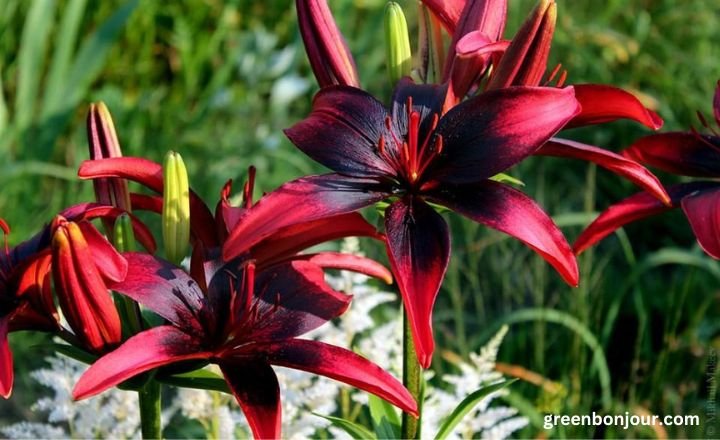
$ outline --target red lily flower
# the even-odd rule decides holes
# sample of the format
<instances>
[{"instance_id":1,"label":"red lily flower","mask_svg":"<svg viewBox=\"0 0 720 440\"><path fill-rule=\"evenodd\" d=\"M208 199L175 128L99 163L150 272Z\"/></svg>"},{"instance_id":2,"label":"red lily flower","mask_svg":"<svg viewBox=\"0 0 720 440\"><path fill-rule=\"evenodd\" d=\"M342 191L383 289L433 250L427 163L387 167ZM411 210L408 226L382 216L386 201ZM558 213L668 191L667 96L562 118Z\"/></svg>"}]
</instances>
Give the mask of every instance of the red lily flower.
<instances>
[{"instance_id":1,"label":"red lily flower","mask_svg":"<svg viewBox=\"0 0 720 440\"><path fill-rule=\"evenodd\" d=\"M351 236L361 236L384 240L382 236L357 213L347 213L336 216L316 219L287 226L275 212L262 220L270 232L262 242L255 242L248 248L245 257L254 259L259 269L285 261L300 259L313 261L324 268L343 269L364 273L391 283L392 276L386 268L371 259L334 252L322 252L310 255L298 253L308 248L328 241ZM191 232L193 244L193 256L191 260L191 269L193 276L203 287L217 265L214 261L219 254L219 249L233 229L240 226L239 221L245 211L253 205L252 193L254 185L255 171L251 166L248 181L245 185L243 206L237 207L231 206L228 199L232 190L231 180L224 186L213 216L208 206L191 190ZM81 164L78 174L81 178L88 179L119 177L137 182L162 195L163 190L162 169L160 164L141 158L127 157L86 161ZM163 200L159 197L131 193L133 208L161 212ZM265 198L261 198L257 203L261 203Z\"/></svg>"},{"instance_id":2,"label":"red lily flower","mask_svg":"<svg viewBox=\"0 0 720 440\"><path fill-rule=\"evenodd\" d=\"M79 399L91 396L145 371L185 360L206 360L219 366L231 390L246 416L255 438L281 438L281 410L278 381L270 365L293 368L327 376L370 392L417 416L417 406L409 392L394 378L375 364L346 349L297 337L340 315L348 306L350 298L329 288L325 283L322 268L312 263L301 260L278 264L256 274L254 264L235 260L216 271L210 280L206 296L197 282L183 271L167 262L139 253L127 253L126 257L132 269L124 281L111 285L112 289L121 292L156 312L173 324L157 327L137 334L117 349L94 363L79 380L73 392L74 398Z\"/></svg>"},{"instance_id":3,"label":"red lily flower","mask_svg":"<svg viewBox=\"0 0 720 440\"><path fill-rule=\"evenodd\" d=\"M30 330L54 332L60 328L58 316L51 292L50 275L54 265L52 261L51 246L54 229L53 225L48 225L31 238L9 250L6 244L4 253L0 253L0 396L7 398L11 395L13 380L13 366L12 355L8 342L8 333L21 330ZM116 208L92 203L74 205L61 212L61 217L83 224L94 218L113 219L125 211ZM148 229L140 222L133 218L134 231L139 240L147 249L154 249L154 242ZM5 222L0 219L0 227L7 236L9 228ZM74 328L80 333L79 326Z\"/></svg>"},{"instance_id":4,"label":"red lily flower","mask_svg":"<svg viewBox=\"0 0 720 440\"><path fill-rule=\"evenodd\" d=\"M77 223L69 222L64 217L57 217L53 223L54 231L52 245L52 272L59 305L69 325L84 347L95 353L101 353L119 344L122 338L120 318L112 298L106 286L106 282L119 282L125 278L128 268L127 262L97 230L87 221Z\"/></svg>"},{"instance_id":5,"label":"red lily flower","mask_svg":"<svg viewBox=\"0 0 720 440\"><path fill-rule=\"evenodd\" d=\"M713 258L720 259L720 225L717 214L720 201L720 183L714 180L704 180L674 185L667 189L673 203L669 206L661 205L646 193L640 193L625 199L607 209L580 235L573 247L578 254L625 224L675 208L682 208L702 249ZM662 133L641 138L623 152L625 156L670 173L693 177L720 178L720 134L710 128L705 119L701 115L700 120L713 134L700 134L694 131ZM713 112L716 122L720 127L720 81L713 100Z\"/></svg>"},{"instance_id":6,"label":"red lily flower","mask_svg":"<svg viewBox=\"0 0 720 440\"><path fill-rule=\"evenodd\" d=\"M448 263L450 246L447 224L427 202L443 205L481 223L509 234L524 242L551 263L569 284L576 285L578 280L577 265L563 235L541 208L519 191L489 179L533 153L580 110L571 89L518 87L484 94L460 104L439 118L445 95L444 87L415 85L404 79L396 90L391 112L370 95L358 89L339 86L322 89L316 97L311 115L285 132L294 144L314 159L334 170L336 174L306 177L286 184L266 196L241 216L224 247L223 257L230 259L244 252L272 232L264 219L283 208L286 214L272 222L274 227L287 226L354 211L387 198L394 200L385 213L388 254L411 322L419 360L424 367L429 366L434 347L431 324L432 308Z\"/></svg>"}]
</instances>

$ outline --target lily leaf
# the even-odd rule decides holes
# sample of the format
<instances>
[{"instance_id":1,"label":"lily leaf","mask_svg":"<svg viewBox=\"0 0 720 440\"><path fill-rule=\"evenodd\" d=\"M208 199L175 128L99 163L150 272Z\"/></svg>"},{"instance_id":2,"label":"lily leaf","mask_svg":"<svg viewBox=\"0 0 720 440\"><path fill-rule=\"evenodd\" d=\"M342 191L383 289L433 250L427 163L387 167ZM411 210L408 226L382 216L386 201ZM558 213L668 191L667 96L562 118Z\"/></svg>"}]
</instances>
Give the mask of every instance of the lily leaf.
<instances>
[{"instance_id":1,"label":"lily leaf","mask_svg":"<svg viewBox=\"0 0 720 440\"><path fill-rule=\"evenodd\" d=\"M315 413L312 414L330 421L332 425L344 430L347 433L353 438L358 440L373 439L378 439L370 430L363 426L339 417L327 416Z\"/></svg>"},{"instance_id":2,"label":"lily leaf","mask_svg":"<svg viewBox=\"0 0 720 440\"><path fill-rule=\"evenodd\" d=\"M373 427L378 439L393 439L400 438L400 419L393 406L384 400L374 395L369 395L369 406Z\"/></svg>"},{"instance_id":3,"label":"lily leaf","mask_svg":"<svg viewBox=\"0 0 720 440\"><path fill-rule=\"evenodd\" d=\"M464 417L486 396L507 386L517 379L513 379L486 386L481 388L467 396L453 411L449 417L444 421L436 436L436 440L444 440Z\"/></svg>"},{"instance_id":4,"label":"lily leaf","mask_svg":"<svg viewBox=\"0 0 720 440\"><path fill-rule=\"evenodd\" d=\"M36 346L35 348L48 349L54 352L60 353L66 356L84 363L87 364L91 364L95 362L98 357L79 348L67 344L53 343L41 344Z\"/></svg>"},{"instance_id":5,"label":"lily leaf","mask_svg":"<svg viewBox=\"0 0 720 440\"><path fill-rule=\"evenodd\" d=\"M179 387L218 391L231 394L226 382L221 376L210 371L201 369L195 371L167 376L157 376L156 380L163 383Z\"/></svg>"},{"instance_id":6,"label":"lily leaf","mask_svg":"<svg viewBox=\"0 0 720 440\"><path fill-rule=\"evenodd\" d=\"M521 187L525 186L524 182L514 177L504 173L500 173L491 177L490 180L497 181L495 182L505 183Z\"/></svg>"}]
</instances>

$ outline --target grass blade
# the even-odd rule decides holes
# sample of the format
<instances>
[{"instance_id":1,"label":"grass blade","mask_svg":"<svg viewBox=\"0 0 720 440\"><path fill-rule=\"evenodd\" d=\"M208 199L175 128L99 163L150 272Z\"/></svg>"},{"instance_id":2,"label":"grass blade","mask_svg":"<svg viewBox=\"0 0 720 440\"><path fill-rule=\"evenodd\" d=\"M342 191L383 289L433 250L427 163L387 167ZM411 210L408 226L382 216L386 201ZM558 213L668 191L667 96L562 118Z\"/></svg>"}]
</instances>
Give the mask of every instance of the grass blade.
<instances>
[{"instance_id":1,"label":"grass blade","mask_svg":"<svg viewBox=\"0 0 720 440\"><path fill-rule=\"evenodd\" d=\"M343 430L353 438L359 440L376 439L375 435L370 430L359 424L337 417L321 415L322 414L312 413L331 422L331 424Z\"/></svg>"},{"instance_id":2,"label":"grass blade","mask_svg":"<svg viewBox=\"0 0 720 440\"><path fill-rule=\"evenodd\" d=\"M41 114L41 120L49 117L52 108L58 108L58 101L62 101L66 91L64 82L68 77L68 73L86 5L87 0L71 0L65 7L59 26L56 33L56 45L55 45L47 79Z\"/></svg>"},{"instance_id":3,"label":"grass blade","mask_svg":"<svg viewBox=\"0 0 720 440\"><path fill-rule=\"evenodd\" d=\"M30 7L24 24L19 51L18 70L18 86L15 105L15 125L18 133L22 133L31 123L35 108L35 104L42 78L43 62L48 42L48 37L52 27L56 4L56 0L35 0Z\"/></svg>"},{"instance_id":4,"label":"grass blade","mask_svg":"<svg viewBox=\"0 0 720 440\"><path fill-rule=\"evenodd\" d=\"M479 389L469 395L459 404L442 424L436 436L436 440L444 440L468 413L484 398L488 396L488 395L502 389L518 379L512 379L486 386Z\"/></svg>"}]
</instances>

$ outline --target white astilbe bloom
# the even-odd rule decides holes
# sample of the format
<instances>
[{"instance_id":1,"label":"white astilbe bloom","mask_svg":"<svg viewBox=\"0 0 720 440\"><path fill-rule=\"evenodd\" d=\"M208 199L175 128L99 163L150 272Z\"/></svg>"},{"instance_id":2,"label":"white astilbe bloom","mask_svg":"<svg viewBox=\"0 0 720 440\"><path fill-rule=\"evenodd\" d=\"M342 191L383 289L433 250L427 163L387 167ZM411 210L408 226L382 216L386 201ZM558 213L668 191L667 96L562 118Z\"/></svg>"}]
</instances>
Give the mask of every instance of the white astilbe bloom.
<instances>
[{"instance_id":1,"label":"white astilbe bloom","mask_svg":"<svg viewBox=\"0 0 720 440\"><path fill-rule=\"evenodd\" d=\"M451 386L448 390L430 387L426 387L426 399L423 410L423 434L430 435L436 433L444 420L462 400L474 391L502 380L502 375L494 370L498 351L508 327L504 326L478 353L470 353L470 362L459 362L457 366L461 373L450 375L443 375L442 380ZM481 400L470 413L466 415L449 436L454 439L469 438L505 439L528 424L527 418L520 416L515 408L503 406L489 406L496 397L506 394L507 390L500 390L490 394Z\"/></svg>"},{"instance_id":2,"label":"white astilbe bloom","mask_svg":"<svg viewBox=\"0 0 720 440\"><path fill-rule=\"evenodd\" d=\"M135 393L113 389L95 397L76 402L71 397L72 388L87 367L86 365L66 357L47 358L50 367L37 370L30 373L33 379L52 390L52 396L41 398L30 408L34 411L47 412L48 424L20 423L1 428L0 432L9 438L66 438L70 437L83 438L139 438L140 417Z\"/></svg>"}]
</instances>

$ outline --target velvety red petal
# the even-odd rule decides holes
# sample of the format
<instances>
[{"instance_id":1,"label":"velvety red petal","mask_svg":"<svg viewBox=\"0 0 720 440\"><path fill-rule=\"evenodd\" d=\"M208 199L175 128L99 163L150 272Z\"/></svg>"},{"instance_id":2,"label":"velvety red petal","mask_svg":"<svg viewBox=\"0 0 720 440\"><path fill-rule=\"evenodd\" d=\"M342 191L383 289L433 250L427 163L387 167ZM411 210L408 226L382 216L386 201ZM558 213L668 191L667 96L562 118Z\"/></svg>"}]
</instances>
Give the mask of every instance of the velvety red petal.
<instances>
[{"instance_id":1,"label":"velvety red petal","mask_svg":"<svg viewBox=\"0 0 720 440\"><path fill-rule=\"evenodd\" d=\"M621 153L626 157L670 173L698 177L720 177L720 137L703 135L687 132L671 132L652 135L641 138Z\"/></svg>"},{"instance_id":2,"label":"velvety red petal","mask_svg":"<svg viewBox=\"0 0 720 440\"><path fill-rule=\"evenodd\" d=\"M682 198L681 203L682 208L686 215L699 244L706 253L716 259L720 259L720 188L709 190L699 191Z\"/></svg>"},{"instance_id":3,"label":"velvety red petal","mask_svg":"<svg viewBox=\"0 0 720 440\"><path fill-rule=\"evenodd\" d=\"M183 270L166 261L143 253L129 252L123 254L130 266L127 275L122 282L108 284L108 287L129 297L191 334L200 335L204 334L207 326L212 324L212 313L209 309L209 304L196 282Z\"/></svg>"},{"instance_id":4,"label":"velvety red petal","mask_svg":"<svg viewBox=\"0 0 720 440\"><path fill-rule=\"evenodd\" d=\"M434 345L432 326L432 310L449 262L450 254L450 237L447 225L443 219L432 207L421 201L402 200L392 204L385 212L385 221L387 240L387 250L394 276L397 281L411 325L419 362L425 369L431 364Z\"/></svg>"},{"instance_id":5,"label":"velvety red petal","mask_svg":"<svg viewBox=\"0 0 720 440\"><path fill-rule=\"evenodd\" d=\"M312 246L326 242L346 237L369 237L384 240L383 236L358 213L350 213L298 224L283 229L275 233L251 248L250 255L262 265L267 265L279 260L286 258Z\"/></svg>"},{"instance_id":6,"label":"velvety red petal","mask_svg":"<svg viewBox=\"0 0 720 440\"><path fill-rule=\"evenodd\" d=\"M374 260L356 255L340 253L341 252L320 252L322 253L299 255L292 257L293 261L307 261L317 265L325 269L333 269L353 271L359 273L385 281L388 284L392 284L393 277L390 271L381 264Z\"/></svg>"},{"instance_id":7,"label":"velvety red petal","mask_svg":"<svg viewBox=\"0 0 720 440\"><path fill-rule=\"evenodd\" d=\"M382 136L389 143L388 135L385 129L385 121L388 114L381 102L359 88L336 86L323 89L314 97L312 111L309 116L285 131L288 138L303 152L318 162L339 173L357 177L395 176L395 171L381 156L378 145Z\"/></svg>"},{"instance_id":8,"label":"velvety red petal","mask_svg":"<svg viewBox=\"0 0 720 440\"><path fill-rule=\"evenodd\" d=\"M591 162L631 181L664 203L669 205L670 199L663 186L654 174L636 162L613 152L589 145L577 142L557 138L553 138L541 147L536 154L541 155L577 159Z\"/></svg>"},{"instance_id":9,"label":"velvety red petal","mask_svg":"<svg viewBox=\"0 0 720 440\"><path fill-rule=\"evenodd\" d=\"M80 378L73 389L73 399L78 400L93 396L113 387L134 376L155 368L177 362L194 359L206 359L211 357L212 353L203 350L199 340L172 326L161 326L136 334L115 350L97 360Z\"/></svg>"},{"instance_id":10,"label":"velvety red petal","mask_svg":"<svg viewBox=\"0 0 720 440\"><path fill-rule=\"evenodd\" d=\"M652 129L658 129L662 127L663 121L658 114L647 108L632 94L622 89L605 85L591 84L575 84L575 95L582 107L582 111L570 121L566 128L598 124L613 121L619 119L629 119L640 123Z\"/></svg>"},{"instance_id":11,"label":"velvety red petal","mask_svg":"<svg viewBox=\"0 0 720 440\"><path fill-rule=\"evenodd\" d=\"M0 396L6 399L9 398L12 392L13 384L13 362L12 353L10 349L8 338L9 328L9 316L0 317Z\"/></svg>"},{"instance_id":12,"label":"velvety red petal","mask_svg":"<svg viewBox=\"0 0 720 440\"><path fill-rule=\"evenodd\" d=\"M349 305L351 298L330 288L325 281L324 271L317 265L304 261L293 261L264 269L256 274L253 296L250 305L250 309L238 310L236 304L245 304L246 298L239 298L240 301L227 301L217 300L218 303L230 304L230 322L243 332L240 336L243 340L254 341L269 341L294 337L304 334L320 326L343 313ZM209 288L209 297L220 297L227 294L229 284L240 288L243 272L233 271L230 263L222 270L218 271L211 281Z\"/></svg>"},{"instance_id":13,"label":"velvety red petal","mask_svg":"<svg viewBox=\"0 0 720 440\"><path fill-rule=\"evenodd\" d=\"M268 237L284 228L320 219L352 212L377 202L389 196L389 191L387 186L373 179L352 178L335 174L327 174L301 178L287 183L263 197L250 209L244 213L230 234L223 248L223 259L229 260L241 254Z\"/></svg>"},{"instance_id":14,"label":"velvety red petal","mask_svg":"<svg viewBox=\"0 0 720 440\"><path fill-rule=\"evenodd\" d=\"M400 382L380 367L366 359L348 350L335 346L312 340L289 339L289 340L249 346L245 349L249 355L261 356L271 364L300 370L329 377L371 393L389 402L410 414L418 415L417 405L413 398Z\"/></svg>"},{"instance_id":15,"label":"velvety red petal","mask_svg":"<svg viewBox=\"0 0 720 440\"><path fill-rule=\"evenodd\" d=\"M259 439L281 439L281 415L282 411L279 386L276 374L270 365L259 361L238 362L222 361L219 365L232 392L243 411L252 431L254 438Z\"/></svg>"},{"instance_id":16,"label":"velvety red petal","mask_svg":"<svg viewBox=\"0 0 720 440\"><path fill-rule=\"evenodd\" d=\"M573 246L575 253L579 254L617 229L629 223L661 213L680 206L680 201L686 196L698 191L705 191L720 188L720 183L710 182L692 182L668 187L667 191L671 199L672 206L666 206L646 192L639 193L629 197L611 206L601 213L579 236Z\"/></svg>"},{"instance_id":17,"label":"velvety red petal","mask_svg":"<svg viewBox=\"0 0 720 440\"><path fill-rule=\"evenodd\" d=\"M120 254L94 226L88 222L85 221L77 223L94 257L93 262L100 272L106 281L118 282L123 280L127 274L128 266L127 262L124 257Z\"/></svg>"},{"instance_id":18,"label":"velvety red petal","mask_svg":"<svg viewBox=\"0 0 720 440\"><path fill-rule=\"evenodd\" d=\"M529 197L516 189L494 181L488 181L478 184L458 187L433 197L434 201L477 222L507 234L519 240L535 251L554 267L567 283L573 286L577 286L579 279L578 266L574 255L564 236L549 216Z\"/></svg>"},{"instance_id":19,"label":"velvety red petal","mask_svg":"<svg viewBox=\"0 0 720 440\"><path fill-rule=\"evenodd\" d=\"M466 0L421 0L439 19L450 35L454 34L464 7L466 3Z\"/></svg>"},{"instance_id":20,"label":"velvety red petal","mask_svg":"<svg viewBox=\"0 0 720 440\"><path fill-rule=\"evenodd\" d=\"M78 171L78 176L83 179L90 179L106 177L120 177L137 182L158 193L163 194L163 178L162 165L146 159L134 157L122 157L97 160L83 161ZM191 222L195 221L199 225L205 225L205 229L200 227L195 229L199 239L209 246L217 245L218 242L214 227L214 218L209 209L198 195L191 189L190 196Z\"/></svg>"},{"instance_id":21,"label":"velvety red petal","mask_svg":"<svg viewBox=\"0 0 720 440\"><path fill-rule=\"evenodd\" d=\"M434 172L434 177L444 182L459 183L478 182L504 171L533 153L563 127L581 109L575 99L572 87L561 89L542 87L514 87L487 92L461 103L450 110L440 121L435 133L443 137L443 148L439 163Z\"/></svg>"}]
</instances>

